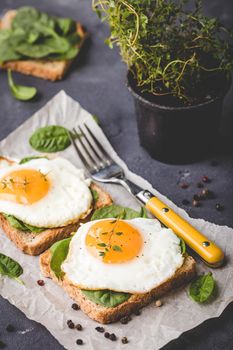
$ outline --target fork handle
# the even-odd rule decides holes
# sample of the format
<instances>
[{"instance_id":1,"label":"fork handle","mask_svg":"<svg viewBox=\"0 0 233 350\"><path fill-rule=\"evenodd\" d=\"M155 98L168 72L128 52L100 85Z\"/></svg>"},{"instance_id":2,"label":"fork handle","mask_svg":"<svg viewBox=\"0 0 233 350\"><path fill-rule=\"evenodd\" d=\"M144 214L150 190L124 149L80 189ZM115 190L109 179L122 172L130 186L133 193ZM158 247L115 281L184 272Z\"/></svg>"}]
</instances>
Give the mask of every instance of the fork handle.
<instances>
[{"instance_id":1,"label":"fork handle","mask_svg":"<svg viewBox=\"0 0 233 350\"><path fill-rule=\"evenodd\" d=\"M212 267L217 267L223 264L224 257L224 253L215 243L211 241L201 233L159 199L153 195L148 191L144 191L137 195L138 199L144 202L147 209L155 216L165 225L170 228L190 246L206 263Z\"/></svg>"}]
</instances>

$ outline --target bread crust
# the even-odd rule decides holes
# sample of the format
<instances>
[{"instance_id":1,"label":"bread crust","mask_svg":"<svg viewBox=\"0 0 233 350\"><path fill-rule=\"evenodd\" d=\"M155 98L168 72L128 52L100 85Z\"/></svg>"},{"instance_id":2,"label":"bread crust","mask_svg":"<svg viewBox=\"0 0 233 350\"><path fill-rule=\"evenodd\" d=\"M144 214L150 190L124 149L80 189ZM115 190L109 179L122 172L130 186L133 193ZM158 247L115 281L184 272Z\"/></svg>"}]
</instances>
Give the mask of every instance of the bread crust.
<instances>
[{"instance_id":1,"label":"bread crust","mask_svg":"<svg viewBox=\"0 0 233 350\"><path fill-rule=\"evenodd\" d=\"M91 183L90 188L98 192L98 200L94 204L93 208L88 213L86 216L76 222L63 227L48 229L40 233L29 233L21 231L12 227L4 216L4 215L0 213L0 226L10 240L14 242L14 244L26 254L35 256L40 254L50 247L54 243L59 240L69 237L72 233L78 229L80 223L85 222L89 219L93 210L112 204L112 200L109 194L104 191L101 187L94 183Z\"/></svg>"},{"instance_id":2,"label":"bread crust","mask_svg":"<svg viewBox=\"0 0 233 350\"><path fill-rule=\"evenodd\" d=\"M133 313L144 307L165 294L188 283L195 275L196 271L196 264L194 259L190 256L185 257L183 265L176 271L175 275L160 285L149 292L144 294L134 294L125 302L113 308L107 308L97 304L87 299L80 289L69 281L65 279L61 280L58 280L50 268L50 264L51 254L49 249L40 256L40 267L42 272L45 277L51 278L62 287L73 300L80 306L81 310L85 313L92 319L100 323L105 324L116 322L122 318L128 316Z\"/></svg>"},{"instance_id":3,"label":"bread crust","mask_svg":"<svg viewBox=\"0 0 233 350\"><path fill-rule=\"evenodd\" d=\"M1 68L6 69L11 69L12 71L16 71L23 74L30 75L44 79L54 81L62 79L72 63L74 59L70 60L60 60L56 61L36 60L26 60L10 61L0 65ZM5 14L3 18L0 22L0 29L7 29L11 27L11 22L15 16L17 12L16 10L10 10ZM84 28L80 23L76 23L76 28L79 35L81 39L78 45L79 49L83 46L84 42L88 35L88 34Z\"/></svg>"}]
</instances>

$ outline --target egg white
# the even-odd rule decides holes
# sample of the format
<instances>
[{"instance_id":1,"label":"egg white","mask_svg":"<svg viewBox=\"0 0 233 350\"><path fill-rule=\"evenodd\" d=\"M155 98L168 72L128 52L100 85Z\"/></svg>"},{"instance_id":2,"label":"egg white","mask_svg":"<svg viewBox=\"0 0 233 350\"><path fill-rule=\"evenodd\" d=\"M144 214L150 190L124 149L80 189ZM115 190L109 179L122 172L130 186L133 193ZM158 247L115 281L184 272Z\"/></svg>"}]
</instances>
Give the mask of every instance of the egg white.
<instances>
[{"instance_id":1,"label":"egg white","mask_svg":"<svg viewBox=\"0 0 233 350\"><path fill-rule=\"evenodd\" d=\"M148 292L168 279L173 276L176 271L183 263L184 258L181 253L180 244L180 240L171 229L162 228L160 223L154 219L137 218L130 220L125 220L131 225L138 229L142 236L144 244L138 258L136 257L130 261L124 263L114 264L108 264L90 254L85 244L86 235L89 229L95 222L104 220L97 220L82 225L72 239L69 250L68 256L62 265L62 269L65 273L65 278L73 283L83 289L98 290L107 289L115 291L134 293L144 293Z\"/></svg>"},{"instance_id":2,"label":"egg white","mask_svg":"<svg viewBox=\"0 0 233 350\"><path fill-rule=\"evenodd\" d=\"M77 220L88 212L91 207L92 201L92 196L89 188L90 180L85 180L83 169L78 169L67 160L63 158L60 157L50 160L43 158L33 160L21 165L17 164L0 170L0 180L10 172L22 169L32 169L37 170L46 175L51 185L47 195L38 201L30 205L26 205L10 201L0 200L0 212L12 215L24 222L30 225L39 227L52 228L64 226Z\"/></svg>"}]
</instances>

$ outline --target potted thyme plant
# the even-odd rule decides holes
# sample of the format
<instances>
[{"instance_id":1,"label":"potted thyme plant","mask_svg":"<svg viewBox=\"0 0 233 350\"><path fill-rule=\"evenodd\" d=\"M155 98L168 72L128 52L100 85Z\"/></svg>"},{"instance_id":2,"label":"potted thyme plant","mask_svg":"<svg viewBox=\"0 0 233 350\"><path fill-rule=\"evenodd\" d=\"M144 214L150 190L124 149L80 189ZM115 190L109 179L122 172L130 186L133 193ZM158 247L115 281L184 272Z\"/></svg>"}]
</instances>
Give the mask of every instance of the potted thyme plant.
<instances>
[{"instance_id":1,"label":"potted thyme plant","mask_svg":"<svg viewBox=\"0 0 233 350\"><path fill-rule=\"evenodd\" d=\"M110 23L111 35L106 41L110 47L115 43L119 46L122 57L129 69L127 77L129 89L134 96L140 141L153 157L164 161L173 162L189 161L199 157L211 148L218 136L219 123L222 110L223 100L231 84L231 74L233 66L233 46L231 42L232 32L226 28L215 18L208 18L203 13L202 0L193 1L188 0L93 0L93 7L101 17Z\"/></svg>"}]
</instances>

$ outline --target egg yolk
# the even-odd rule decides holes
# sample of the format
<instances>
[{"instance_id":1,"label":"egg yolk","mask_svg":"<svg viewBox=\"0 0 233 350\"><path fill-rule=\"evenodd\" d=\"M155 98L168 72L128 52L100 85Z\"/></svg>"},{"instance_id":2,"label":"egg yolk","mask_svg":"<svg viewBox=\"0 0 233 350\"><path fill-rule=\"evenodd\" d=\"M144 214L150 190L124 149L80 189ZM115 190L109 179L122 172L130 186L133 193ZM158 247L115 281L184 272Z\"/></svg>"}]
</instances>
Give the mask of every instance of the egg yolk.
<instances>
[{"instance_id":1,"label":"egg yolk","mask_svg":"<svg viewBox=\"0 0 233 350\"><path fill-rule=\"evenodd\" d=\"M27 169L22 169L20 170L12 171L0 179L0 200L5 200L15 202L20 204L24 204L29 205L34 203L45 197L48 192L50 187L50 183L46 175L37 170Z\"/></svg>"},{"instance_id":2,"label":"egg yolk","mask_svg":"<svg viewBox=\"0 0 233 350\"><path fill-rule=\"evenodd\" d=\"M138 256L142 248L143 243L141 235L139 231L135 228L126 222L122 220L115 220L111 219L97 222L90 227L86 236L86 246L88 250L92 255L101 259L104 263L108 263L112 264L117 263L123 263L129 261Z\"/></svg>"}]
</instances>

